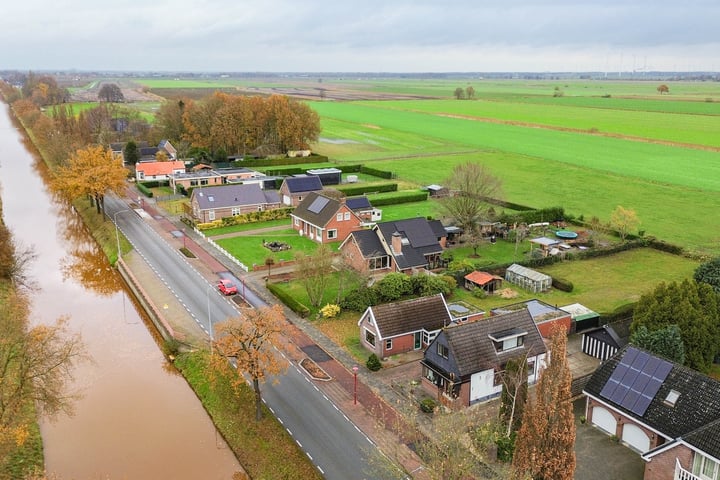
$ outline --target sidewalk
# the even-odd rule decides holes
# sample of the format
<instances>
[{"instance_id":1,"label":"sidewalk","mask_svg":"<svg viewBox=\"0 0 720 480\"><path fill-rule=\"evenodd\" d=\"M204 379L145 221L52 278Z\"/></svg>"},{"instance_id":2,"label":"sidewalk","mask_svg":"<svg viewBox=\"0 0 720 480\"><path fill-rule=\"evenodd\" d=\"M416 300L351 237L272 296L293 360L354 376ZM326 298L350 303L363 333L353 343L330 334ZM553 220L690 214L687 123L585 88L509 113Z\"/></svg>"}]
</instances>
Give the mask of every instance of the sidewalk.
<instances>
[{"instance_id":1,"label":"sidewalk","mask_svg":"<svg viewBox=\"0 0 720 480\"><path fill-rule=\"evenodd\" d=\"M395 407L401 408L407 402L385 384L371 377L366 367L358 363L348 354L307 321L280 304L283 308L291 326L286 333L298 350L297 362L306 357L311 359L332 377L329 381L312 379L313 383L365 433L378 447L382 453L401 465L406 472L411 472L412 478L421 479L429 478L419 458L408 446L403 436L412 430ZM178 220L174 222L163 216L152 202L144 199L143 208L151 218L146 221L170 244L178 248L185 247L195 255L197 259L188 259L202 276L213 283L218 279L218 273L230 271L267 304L278 304L277 300L266 291L264 283L265 272L246 273L233 264L226 265L220 260L224 257L191 229ZM205 328L187 312L180 302L155 275L140 257L131 253L123 257L127 266L142 285L158 311L181 337L181 341L200 346L206 339ZM283 273L281 266L272 270L273 275ZM129 188L128 199L138 198ZM354 366L358 367L356 388L355 375L352 370Z\"/></svg>"}]
</instances>

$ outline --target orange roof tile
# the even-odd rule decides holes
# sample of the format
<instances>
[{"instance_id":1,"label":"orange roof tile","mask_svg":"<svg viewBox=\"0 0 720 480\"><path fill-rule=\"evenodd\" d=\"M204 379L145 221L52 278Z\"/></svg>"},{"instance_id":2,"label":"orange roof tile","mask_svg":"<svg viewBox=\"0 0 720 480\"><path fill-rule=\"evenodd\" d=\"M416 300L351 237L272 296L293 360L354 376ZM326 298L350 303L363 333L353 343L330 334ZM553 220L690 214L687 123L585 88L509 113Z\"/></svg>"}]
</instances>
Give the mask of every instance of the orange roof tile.
<instances>
[{"instance_id":1,"label":"orange roof tile","mask_svg":"<svg viewBox=\"0 0 720 480\"><path fill-rule=\"evenodd\" d=\"M499 279L502 280L502 278L498 276L490 274L486 272L479 271L475 271L467 274L464 278L478 285L483 285L495 279Z\"/></svg>"},{"instance_id":2,"label":"orange roof tile","mask_svg":"<svg viewBox=\"0 0 720 480\"><path fill-rule=\"evenodd\" d=\"M184 170L185 166L183 161L169 161L167 162L143 162L136 164L136 171L144 172L145 176L170 175L175 171L180 169Z\"/></svg>"}]
</instances>

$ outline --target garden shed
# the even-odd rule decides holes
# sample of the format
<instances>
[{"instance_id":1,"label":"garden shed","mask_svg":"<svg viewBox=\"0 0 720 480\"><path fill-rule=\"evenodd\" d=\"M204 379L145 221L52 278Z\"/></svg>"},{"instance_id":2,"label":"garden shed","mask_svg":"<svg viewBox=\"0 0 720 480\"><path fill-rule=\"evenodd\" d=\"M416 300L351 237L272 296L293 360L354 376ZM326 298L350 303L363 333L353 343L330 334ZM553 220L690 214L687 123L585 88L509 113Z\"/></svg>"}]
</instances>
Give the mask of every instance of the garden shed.
<instances>
[{"instance_id":1,"label":"garden shed","mask_svg":"<svg viewBox=\"0 0 720 480\"><path fill-rule=\"evenodd\" d=\"M627 344L627 340L621 338L610 325L606 325L587 331L582 334L582 351L586 354L604 361L611 357L621 348Z\"/></svg>"},{"instance_id":2,"label":"garden shed","mask_svg":"<svg viewBox=\"0 0 720 480\"><path fill-rule=\"evenodd\" d=\"M552 282L552 278L549 276L536 271L518 264L513 264L507 268L505 275L505 280L522 288L535 292L541 292L550 289Z\"/></svg>"},{"instance_id":3,"label":"garden shed","mask_svg":"<svg viewBox=\"0 0 720 480\"><path fill-rule=\"evenodd\" d=\"M322 185L339 185L341 182L341 178L342 170L335 168L322 168L316 169L307 170L306 174L316 176L320 178Z\"/></svg>"},{"instance_id":4,"label":"garden shed","mask_svg":"<svg viewBox=\"0 0 720 480\"><path fill-rule=\"evenodd\" d=\"M465 275L465 289L480 288L490 294L501 288L502 282L502 278L498 276L482 271L475 271Z\"/></svg>"}]
</instances>

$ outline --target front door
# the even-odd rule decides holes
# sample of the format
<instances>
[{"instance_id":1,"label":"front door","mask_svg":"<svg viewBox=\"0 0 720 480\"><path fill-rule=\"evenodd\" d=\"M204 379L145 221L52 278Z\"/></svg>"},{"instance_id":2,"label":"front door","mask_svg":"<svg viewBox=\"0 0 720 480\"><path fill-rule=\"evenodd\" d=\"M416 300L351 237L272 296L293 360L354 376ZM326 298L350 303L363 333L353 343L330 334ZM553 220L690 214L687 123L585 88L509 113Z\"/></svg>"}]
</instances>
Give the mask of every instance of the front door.
<instances>
[{"instance_id":1,"label":"front door","mask_svg":"<svg viewBox=\"0 0 720 480\"><path fill-rule=\"evenodd\" d=\"M415 332L414 335L414 349L417 350L421 348L422 344L422 333L420 332Z\"/></svg>"}]
</instances>

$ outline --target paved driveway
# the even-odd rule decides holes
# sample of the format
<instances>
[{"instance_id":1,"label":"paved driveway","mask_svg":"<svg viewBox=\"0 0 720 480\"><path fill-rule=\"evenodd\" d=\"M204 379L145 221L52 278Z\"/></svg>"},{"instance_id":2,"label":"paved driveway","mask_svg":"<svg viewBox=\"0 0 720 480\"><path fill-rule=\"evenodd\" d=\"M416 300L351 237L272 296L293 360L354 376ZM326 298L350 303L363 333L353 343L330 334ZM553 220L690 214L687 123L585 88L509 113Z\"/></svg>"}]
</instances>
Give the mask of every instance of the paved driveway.
<instances>
[{"instance_id":1,"label":"paved driveway","mask_svg":"<svg viewBox=\"0 0 720 480\"><path fill-rule=\"evenodd\" d=\"M576 464L575 479L580 480L643 480L644 463L639 454L627 447L614 441L599 429L588 424L581 424L579 420L580 416L584 415L585 403L585 397L575 401L574 407L576 422Z\"/></svg>"}]
</instances>

